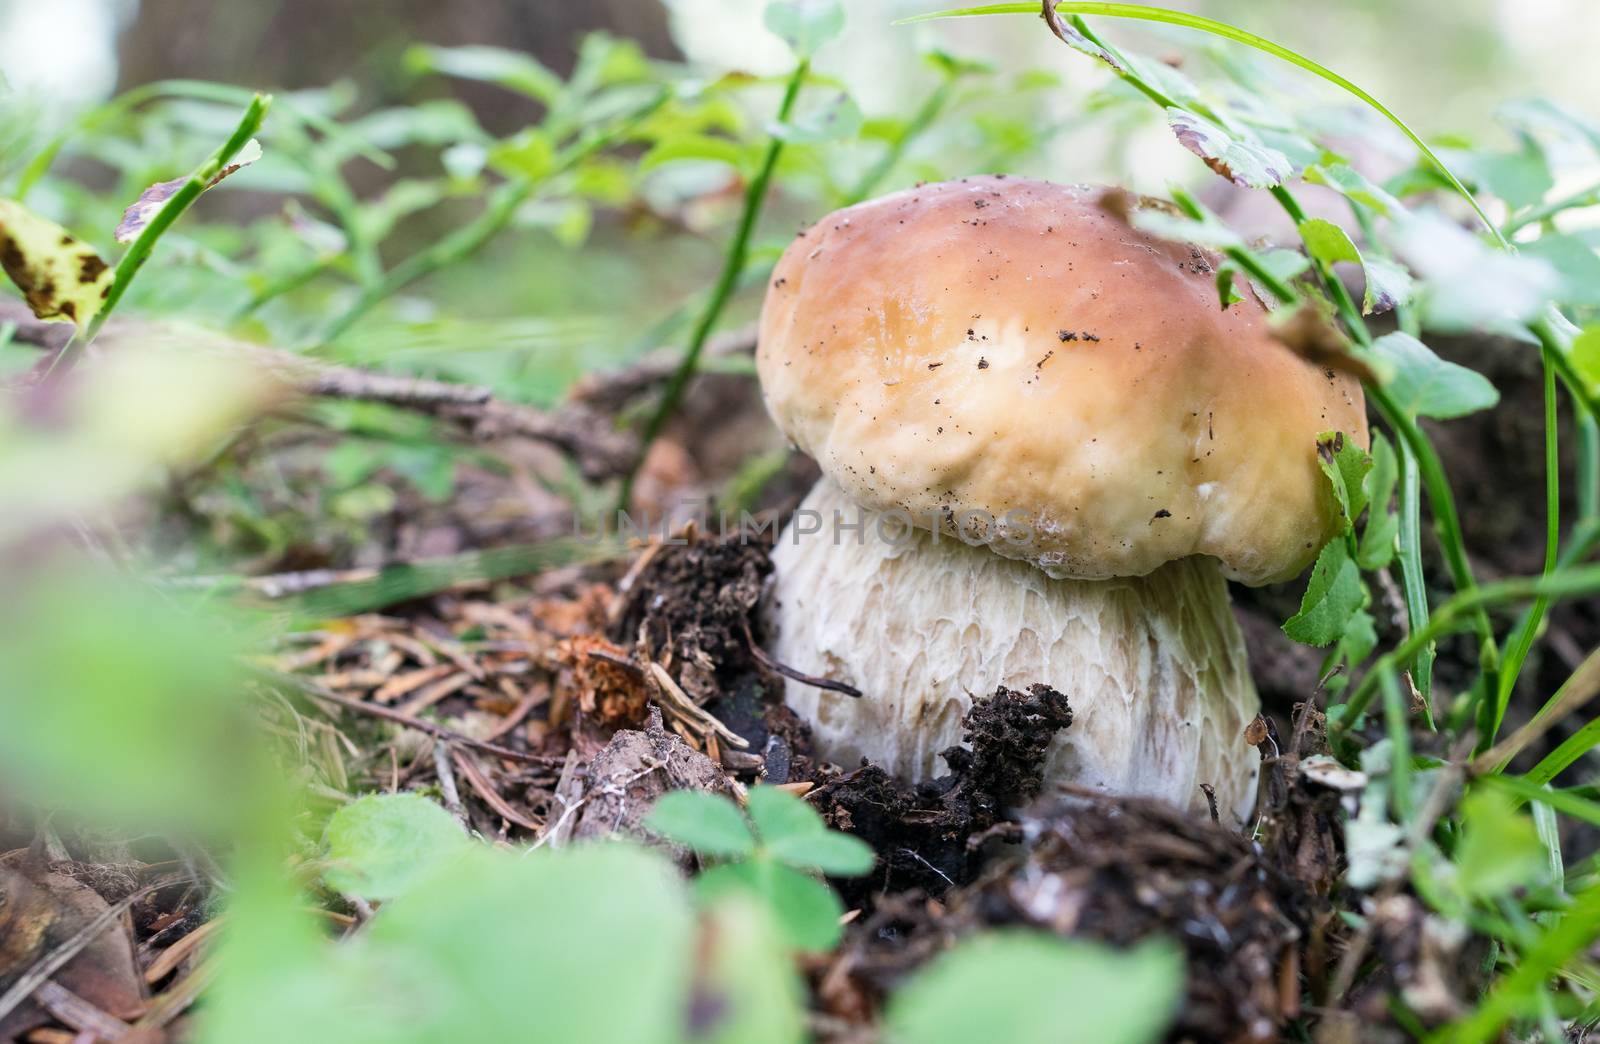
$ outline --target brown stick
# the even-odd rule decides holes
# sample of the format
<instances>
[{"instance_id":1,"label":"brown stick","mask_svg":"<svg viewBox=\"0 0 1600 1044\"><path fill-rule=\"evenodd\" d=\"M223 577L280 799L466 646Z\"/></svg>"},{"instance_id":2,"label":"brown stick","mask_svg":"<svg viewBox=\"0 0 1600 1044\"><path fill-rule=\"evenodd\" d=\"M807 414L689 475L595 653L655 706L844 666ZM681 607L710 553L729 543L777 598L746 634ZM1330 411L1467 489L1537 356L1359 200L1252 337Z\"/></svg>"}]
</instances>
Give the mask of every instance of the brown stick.
<instances>
[{"instance_id":1,"label":"brown stick","mask_svg":"<svg viewBox=\"0 0 1600 1044\"><path fill-rule=\"evenodd\" d=\"M571 455L587 477L598 480L624 473L638 453L637 439L616 429L610 418L580 402L548 411L496 399L488 387L376 373L331 363L206 331L126 319L111 321L96 343L98 350L114 350L116 343L137 339L178 342L242 360L269 373L303 395L379 402L432 414L461 426L474 440L487 441L516 436L547 443ZM63 344L68 326L38 320L20 303L0 300L0 324L16 323L15 341L55 351Z\"/></svg>"},{"instance_id":2,"label":"brown stick","mask_svg":"<svg viewBox=\"0 0 1600 1044\"><path fill-rule=\"evenodd\" d=\"M808 675L773 658L755 643L747 621L741 621L745 639L752 655L760 665L782 676L810 686L829 691L837 692L853 698L860 698L863 694L859 689L846 683Z\"/></svg>"},{"instance_id":3,"label":"brown stick","mask_svg":"<svg viewBox=\"0 0 1600 1044\"><path fill-rule=\"evenodd\" d=\"M455 764L475 792L501 818L536 833L543 829L544 824L531 819L517 811L496 791L474 759L463 751L454 748L450 753Z\"/></svg>"},{"instance_id":4,"label":"brown stick","mask_svg":"<svg viewBox=\"0 0 1600 1044\"><path fill-rule=\"evenodd\" d=\"M436 738L476 749L500 758L527 764L548 765L558 763L561 759L521 752L495 744L475 739L457 731L424 719L408 717L388 707L342 696L308 679L264 669L257 669L267 684L289 686L311 698L324 701L346 709L376 717L423 732Z\"/></svg>"}]
</instances>

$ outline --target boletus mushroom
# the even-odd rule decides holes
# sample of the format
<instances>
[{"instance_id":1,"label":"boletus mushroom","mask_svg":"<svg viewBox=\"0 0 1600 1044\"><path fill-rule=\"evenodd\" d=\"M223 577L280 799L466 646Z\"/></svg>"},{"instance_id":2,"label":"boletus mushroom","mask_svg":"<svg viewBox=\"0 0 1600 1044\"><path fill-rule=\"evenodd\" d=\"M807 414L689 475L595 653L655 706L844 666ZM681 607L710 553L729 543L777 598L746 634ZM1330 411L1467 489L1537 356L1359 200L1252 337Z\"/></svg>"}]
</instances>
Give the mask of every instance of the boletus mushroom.
<instances>
[{"instance_id":1,"label":"boletus mushroom","mask_svg":"<svg viewBox=\"0 0 1600 1044\"><path fill-rule=\"evenodd\" d=\"M776 266L761 317L757 362L766 404L779 427L824 473L778 540L769 609L779 662L859 688L859 698L790 680L785 699L812 727L819 754L848 767L864 757L912 781L936 774L938 753L960 741L960 720L974 697L1043 681L1068 695L1076 718L1049 751L1045 780L1204 808L1200 784L1211 784L1225 815L1247 815L1260 759L1242 735L1259 706L1224 579L1259 586L1301 574L1333 531L1337 512L1317 460L1319 435L1333 430L1367 444L1363 397L1358 381L1314 364L1270 336L1266 310L1240 280L1244 300L1221 309L1212 254L1135 231L1100 190L997 175L917 187L836 212L800 234Z\"/></svg>"}]
</instances>

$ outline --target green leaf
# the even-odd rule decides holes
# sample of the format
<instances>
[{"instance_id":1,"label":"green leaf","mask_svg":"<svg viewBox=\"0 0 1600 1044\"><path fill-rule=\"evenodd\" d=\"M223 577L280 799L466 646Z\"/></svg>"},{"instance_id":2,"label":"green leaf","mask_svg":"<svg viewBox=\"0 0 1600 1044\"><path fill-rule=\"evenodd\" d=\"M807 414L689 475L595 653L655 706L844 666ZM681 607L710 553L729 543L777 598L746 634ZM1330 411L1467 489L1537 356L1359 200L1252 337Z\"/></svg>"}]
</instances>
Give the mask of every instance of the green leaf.
<instances>
[{"instance_id":1,"label":"green leaf","mask_svg":"<svg viewBox=\"0 0 1600 1044\"><path fill-rule=\"evenodd\" d=\"M1341 509L1347 529L1359 518L1368 503L1364 479L1373 467L1373 458L1352 439L1341 433L1329 433L1320 438L1318 444L1319 464L1329 480Z\"/></svg>"},{"instance_id":2,"label":"green leaf","mask_svg":"<svg viewBox=\"0 0 1600 1044\"><path fill-rule=\"evenodd\" d=\"M995 72L995 66L989 62L961 57L939 48L932 48L923 54L926 63L946 77L955 79L966 76L988 75Z\"/></svg>"},{"instance_id":3,"label":"green leaf","mask_svg":"<svg viewBox=\"0 0 1600 1044\"><path fill-rule=\"evenodd\" d=\"M1349 683L1349 673L1335 676L1333 672L1341 665L1348 665L1351 671L1365 661L1375 649L1378 642L1374 617L1363 608L1352 615L1337 643L1324 662L1321 673L1323 684L1331 690L1337 691Z\"/></svg>"},{"instance_id":4,"label":"green leaf","mask_svg":"<svg viewBox=\"0 0 1600 1044\"><path fill-rule=\"evenodd\" d=\"M1575 306L1600 307L1600 254L1582 240L1574 236L1557 234L1546 236L1518 247L1522 254L1543 260L1555 270L1561 280L1556 293L1558 301Z\"/></svg>"},{"instance_id":5,"label":"green leaf","mask_svg":"<svg viewBox=\"0 0 1600 1044\"><path fill-rule=\"evenodd\" d=\"M1520 325L1540 314L1560 285L1560 276L1542 259L1493 249L1484 241L1436 213L1407 214L1392 222L1391 236L1396 252L1425 283L1422 297L1425 325L1433 329L1455 331Z\"/></svg>"},{"instance_id":6,"label":"green leaf","mask_svg":"<svg viewBox=\"0 0 1600 1044\"><path fill-rule=\"evenodd\" d=\"M646 827L703 855L719 857L738 857L750 855L755 850L755 841L743 816L731 799L705 791L691 790L676 790L663 795L656 803L645 822Z\"/></svg>"},{"instance_id":7,"label":"green leaf","mask_svg":"<svg viewBox=\"0 0 1600 1044\"><path fill-rule=\"evenodd\" d=\"M529 128L491 148L489 155L489 163L492 168L506 176L532 181L542 178L554 169L556 161L555 148L547 134L535 128Z\"/></svg>"},{"instance_id":8,"label":"green leaf","mask_svg":"<svg viewBox=\"0 0 1600 1044\"><path fill-rule=\"evenodd\" d=\"M1302 174L1307 182L1328 186L1354 202L1367 206L1384 217L1405 212L1403 204L1388 192L1345 163L1335 162L1308 166Z\"/></svg>"},{"instance_id":9,"label":"green leaf","mask_svg":"<svg viewBox=\"0 0 1600 1044\"><path fill-rule=\"evenodd\" d=\"M763 847L781 862L841 877L859 876L871 871L875 858L870 846L856 838L829 830L820 815L804 801L776 787L758 786L749 790L747 808Z\"/></svg>"},{"instance_id":10,"label":"green leaf","mask_svg":"<svg viewBox=\"0 0 1600 1044\"><path fill-rule=\"evenodd\" d=\"M815 144L852 137L862 125L862 114L854 99L844 92L837 92L820 105L811 107L786 121L775 121L768 126L769 134L790 144Z\"/></svg>"},{"instance_id":11,"label":"green leaf","mask_svg":"<svg viewBox=\"0 0 1600 1044\"><path fill-rule=\"evenodd\" d=\"M768 845L787 838L811 836L828 831L826 825L819 813L803 800L777 787L769 786L757 786L750 789L747 800L747 808L761 842Z\"/></svg>"},{"instance_id":12,"label":"green leaf","mask_svg":"<svg viewBox=\"0 0 1600 1044\"><path fill-rule=\"evenodd\" d=\"M1299 224L1299 232L1312 256L1328 265L1340 262L1362 263L1362 255L1345 230L1335 223L1319 218L1311 218Z\"/></svg>"},{"instance_id":13,"label":"green leaf","mask_svg":"<svg viewBox=\"0 0 1600 1044\"><path fill-rule=\"evenodd\" d=\"M1386 567L1395 557L1399 522L1397 514L1388 509L1398 480L1398 461L1392 445L1380 431L1373 435L1371 454L1372 468L1363 481L1368 503L1368 517L1360 540L1356 557L1358 565L1365 571L1372 571Z\"/></svg>"},{"instance_id":14,"label":"green leaf","mask_svg":"<svg viewBox=\"0 0 1600 1044\"><path fill-rule=\"evenodd\" d=\"M1177 1010L1185 988L1182 952L1166 940L1146 942L1124 951L1085 941L1061 940L1041 934L1011 930L968 938L915 974L890 998L886 1018L888 1044L968 1044L973 1041L1005 1041L1011 1044L1056 1044L1065 1040L1099 1044L1150 1044L1161 1039Z\"/></svg>"},{"instance_id":15,"label":"green leaf","mask_svg":"<svg viewBox=\"0 0 1600 1044\"><path fill-rule=\"evenodd\" d=\"M330 864L323 877L334 890L374 900L389 900L403 894L442 861L459 855L469 842L455 818L434 802L414 793L370 795L339 809L329 821L324 839Z\"/></svg>"},{"instance_id":16,"label":"green leaf","mask_svg":"<svg viewBox=\"0 0 1600 1044\"><path fill-rule=\"evenodd\" d=\"M669 162L686 160L723 162L738 171L746 170L750 157L745 147L730 139L695 133L683 133L659 140L639 161L639 172L647 172Z\"/></svg>"},{"instance_id":17,"label":"green leaf","mask_svg":"<svg viewBox=\"0 0 1600 1044\"><path fill-rule=\"evenodd\" d=\"M1389 258L1369 254L1363 256L1362 262L1365 284L1363 299L1363 314L1368 315L1390 311L1410 301L1414 291L1414 281L1410 273L1404 266Z\"/></svg>"},{"instance_id":18,"label":"green leaf","mask_svg":"<svg viewBox=\"0 0 1600 1044\"><path fill-rule=\"evenodd\" d=\"M1181 144L1200 157L1218 174L1242 186L1254 188L1268 188L1280 185L1293 174L1293 166L1285 155L1277 150L1234 135L1216 124L1193 112L1173 106L1167 108L1168 122Z\"/></svg>"},{"instance_id":19,"label":"green leaf","mask_svg":"<svg viewBox=\"0 0 1600 1044\"><path fill-rule=\"evenodd\" d=\"M453 47L415 46L406 52L405 63L413 73L435 72L459 78L496 84L548 104L562 93L563 83L556 74L526 53L489 46L463 46Z\"/></svg>"},{"instance_id":20,"label":"green leaf","mask_svg":"<svg viewBox=\"0 0 1600 1044\"><path fill-rule=\"evenodd\" d=\"M1508 893L1517 888L1546 883L1546 860L1532 817L1517 810L1515 802L1503 790L1478 787L1467 794L1461 805L1463 832L1455 857L1458 887L1468 898L1491 899Z\"/></svg>"},{"instance_id":21,"label":"green leaf","mask_svg":"<svg viewBox=\"0 0 1600 1044\"><path fill-rule=\"evenodd\" d=\"M1499 393L1485 377L1467 368L1440 358L1420 340L1406 333L1397 331L1377 339L1373 346L1375 354L1393 368L1393 375L1387 383L1387 389L1397 405L1410 414L1437 419L1450 419L1493 407L1499 400Z\"/></svg>"},{"instance_id":22,"label":"green leaf","mask_svg":"<svg viewBox=\"0 0 1600 1044\"><path fill-rule=\"evenodd\" d=\"M787 864L805 869L812 869L834 877L858 877L870 873L877 859L871 847L856 837L833 831L824 831L819 833L788 836L768 844L768 849L774 857Z\"/></svg>"},{"instance_id":23,"label":"green leaf","mask_svg":"<svg viewBox=\"0 0 1600 1044\"><path fill-rule=\"evenodd\" d=\"M723 864L705 871L695 881L697 893L704 899L713 900L732 894L748 895L759 899L772 914L787 942L796 949L809 952L825 952L836 944L842 933L840 921L844 911L839 899L824 882L768 858L759 857L744 862Z\"/></svg>"},{"instance_id":24,"label":"green leaf","mask_svg":"<svg viewBox=\"0 0 1600 1044\"><path fill-rule=\"evenodd\" d=\"M390 1012L399 1025L398 1035L369 1032L358 1040L461 1041L502 1040L664 1042L679 1040L683 1016L689 1011L696 936L687 890L669 859L631 844L613 843L519 853L474 846L471 857L443 868L406 895L387 905L348 950L330 949L323 970L349 983L338 1003L363 1013ZM312 1031L305 1036L263 1034L263 1040L349 1040Z\"/></svg>"},{"instance_id":25,"label":"green leaf","mask_svg":"<svg viewBox=\"0 0 1600 1044\"><path fill-rule=\"evenodd\" d=\"M98 311L113 281L114 273L91 247L77 239L56 223L37 216L17 202L0 199L0 265L20 291L35 316L44 320L61 319L74 322L82 332Z\"/></svg>"},{"instance_id":26,"label":"green leaf","mask_svg":"<svg viewBox=\"0 0 1600 1044\"><path fill-rule=\"evenodd\" d=\"M1514 209L1538 203L1555 184L1542 150L1530 146L1515 152L1472 151L1452 149L1440 150L1440 154L1457 171L1480 190L1486 190Z\"/></svg>"},{"instance_id":27,"label":"green leaf","mask_svg":"<svg viewBox=\"0 0 1600 1044\"><path fill-rule=\"evenodd\" d=\"M1340 640L1357 612L1365 605L1367 598L1356 563L1351 557L1344 536L1336 536L1325 545L1319 554L1299 611L1283 625L1283 631L1295 641L1314 646L1325 646Z\"/></svg>"},{"instance_id":28,"label":"green leaf","mask_svg":"<svg viewBox=\"0 0 1600 1044\"><path fill-rule=\"evenodd\" d=\"M767 4L764 13L764 23L768 29L787 43L800 59L809 59L824 45L842 33L845 21L844 7L836 0L776 0Z\"/></svg>"},{"instance_id":29,"label":"green leaf","mask_svg":"<svg viewBox=\"0 0 1600 1044\"><path fill-rule=\"evenodd\" d=\"M700 936L702 948L696 959L695 1005L711 1012L708 1023L694 1026L693 1041L700 1044L799 1044L805 1039L805 988L785 939L770 913L758 900L743 896L724 896L707 909Z\"/></svg>"},{"instance_id":30,"label":"green leaf","mask_svg":"<svg viewBox=\"0 0 1600 1044\"><path fill-rule=\"evenodd\" d=\"M1203 211L1200 220L1158 208L1148 207L1135 209L1129 216L1129 222L1134 228L1157 237L1180 243L1186 242L1221 250L1246 246L1241 236L1209 211Z\"/></svg>"},{"instance_id":31,"label":"green leaf","mask_svg":"<svg viewBox=\"0 0 1600 1044\"><path fill-rule=\"evenodd\" d=\"M1600 393L1600 323L1586 327L1574 340L1571 349L1571 356L1574 367L1581 378L1591 390Z\"/></svg>"}]
</instances>

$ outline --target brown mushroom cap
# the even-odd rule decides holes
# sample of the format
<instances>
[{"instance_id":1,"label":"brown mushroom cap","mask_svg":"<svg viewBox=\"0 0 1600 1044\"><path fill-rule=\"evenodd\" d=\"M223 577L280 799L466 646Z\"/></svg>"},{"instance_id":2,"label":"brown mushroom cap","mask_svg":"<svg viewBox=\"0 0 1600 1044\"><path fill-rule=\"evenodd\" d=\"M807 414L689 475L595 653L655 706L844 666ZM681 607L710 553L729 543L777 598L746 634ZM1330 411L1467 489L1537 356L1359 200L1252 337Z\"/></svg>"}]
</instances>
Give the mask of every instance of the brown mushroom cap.
<instances>
[{"instance_id":1,"label":"brown mushroom cap","mask_svg":"<svg viewBox=\"0 0 1600 1044\"><path fill-rule=\"evenodd\" d=\"M1337 430L1368 444L1360 383L1307 361L1268 334L1266 309L1250 294L1225 311L1219 309L1211 254L1140 233L1097 205L1104 190L995 175L922 186L839 211L806 231L785 252L774 273L761 318L757 363L768 408L784 432L859 504L878 511L907 511L915 524L952 531L1060 577L1087 579L1146 575L1168 561L1192 555L1215 555L1227 576L1252 585L1288 579L1303 569L1334 530L1334 506L1317 458L1318 435Z\"/></svg>"}]
</instances>

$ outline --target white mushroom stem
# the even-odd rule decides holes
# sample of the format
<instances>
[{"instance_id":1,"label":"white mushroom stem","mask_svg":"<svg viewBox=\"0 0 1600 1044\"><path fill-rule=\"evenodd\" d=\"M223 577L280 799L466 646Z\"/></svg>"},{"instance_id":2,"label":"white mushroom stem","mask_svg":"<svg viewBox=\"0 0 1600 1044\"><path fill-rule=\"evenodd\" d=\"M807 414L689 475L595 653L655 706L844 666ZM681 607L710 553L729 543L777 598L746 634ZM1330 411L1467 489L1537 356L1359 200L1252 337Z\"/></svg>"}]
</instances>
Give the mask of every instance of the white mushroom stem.
<instances>
[{"instance_id":1,"label":"white mushroom stem","mask_svg":"<svg viewBox=\"0 0 1600 1044\"><path fill-rule=\"evenodd\" d=\"M1199 784L1213 785L1222 815L1244 821L1254 800L1259 757L1242 735L1259 706L1223 578L1212 558L1192 557L1172 562L1143 577L1090 581L1053 579L1034 567L926 530L905 531L856 506L826 477L811 492L775 549L776 578L771 607L778 659L806 672L850 683L864 693L859 699L789 680L786 702L812 726L819 754L848 768L864 757L899 776L917 781L945 770L937 755L961 740L960 719L974 701L1004 687L1046 683L1067 695L1075 716L1071 727L1058 735L1046 765L1046 784L1066 782L1119 795L1147 795L1199 810L1207 804ZM862 529L837 528L835 518L851 525L865 518Z\"/></svg>"}]
</instances>

